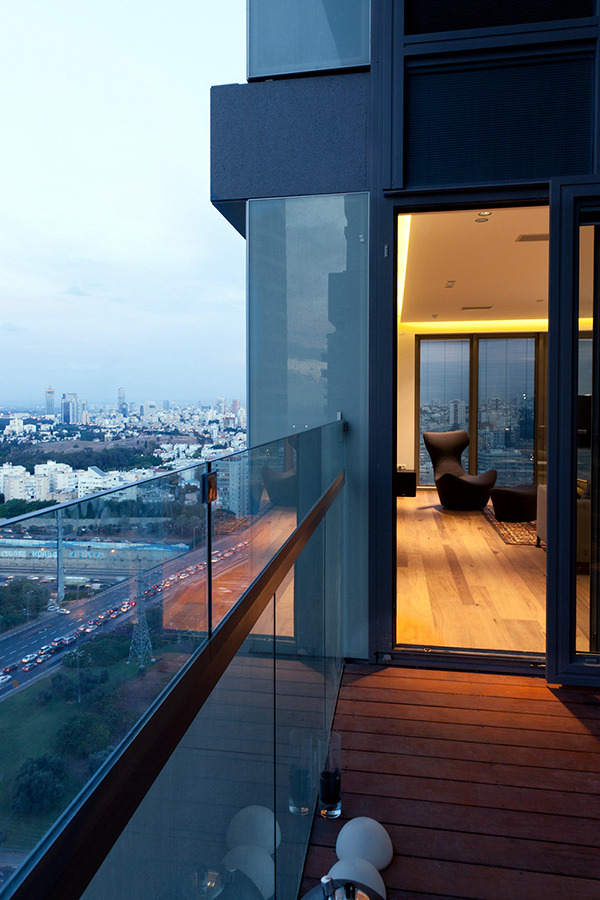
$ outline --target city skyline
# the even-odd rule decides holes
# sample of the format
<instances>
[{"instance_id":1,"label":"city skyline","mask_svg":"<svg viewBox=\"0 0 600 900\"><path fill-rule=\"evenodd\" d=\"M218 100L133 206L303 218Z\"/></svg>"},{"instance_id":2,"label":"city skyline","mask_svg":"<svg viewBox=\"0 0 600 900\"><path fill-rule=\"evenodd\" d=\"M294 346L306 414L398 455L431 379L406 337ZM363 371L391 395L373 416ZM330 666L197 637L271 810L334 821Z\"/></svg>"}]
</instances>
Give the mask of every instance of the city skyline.
<instances>
[{"instance_id":1,"label":"city skyline","mask_svg":"<svg viewBox=\"0 0 600 900\"><path fill-rule=\"evenodd\" d=\"M149 402L155 403L159 405L169 404L165 409L181 407L210 406L217 406L221 400L231 408L231 404L238 404L238 408L247 406L245 395L241 396L226 395L221 392L216 395L200 397L187 401L182 401L178 398L166 397L154 397L144 394L139 397L130 397L121 385L114 397L101 399L84 397L76 391L62 391L55 389L52 385L48 385L43 391L41 401L25 405L3 403L0 396L0 410L16 415L22 412L38 412L43 415L54 415L60 418L60 411L61 401L73 395L89 409L98 409L113 408L119 412L123 401L128 408L134 408ZM52 397L53 409L51 412L48 405L50 394Z\"/></svg>"},{"instance_id":2,"label":"city skyline","mask_svg":"<svg viewBox=\"0 0 600 900\"><path fill-rule=\"evenodd\" d=\"M245 38L243 0L224 0L217 10L185 0L175 0L167 15L136 0L123 6L114 0L81 4L71 0L23 0L6 6L0 43L0 99L4 128L0 157L3 173L0 226L0 324L2 393L0 403L9 406L38 406L45 387L54 386L56 400L66 391L105 403L125 384L131 397L172 397L183 403L220 393L245 398L245 243L211 206L209 199L209 85L245 80L243 65Z\"/></svg>"}]
</instances>

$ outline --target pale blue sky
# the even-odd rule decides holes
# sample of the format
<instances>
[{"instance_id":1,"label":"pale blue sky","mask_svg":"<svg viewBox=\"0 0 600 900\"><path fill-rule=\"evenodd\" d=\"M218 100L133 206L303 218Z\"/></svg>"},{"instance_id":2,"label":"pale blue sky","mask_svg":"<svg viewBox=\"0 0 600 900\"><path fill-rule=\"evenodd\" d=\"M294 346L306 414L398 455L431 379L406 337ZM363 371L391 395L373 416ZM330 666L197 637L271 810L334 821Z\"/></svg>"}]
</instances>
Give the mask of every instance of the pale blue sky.
<instances>
[{"instance_id":1,"label":"pale blue sky","mask_svg":"<svg viewBox=\"0 0 600 900\"><path fill-rule=\"evenodd\" d=\"M4 0L0 36L0 326L0 404L42 404L45 387L52 384L57 394L73 390L91 403L115 400L118 387L123 386L128 400L167 399L189 403L218 396L245 398L245 242L209 204L209 85L245 80L245 0L112 0Z\"/></svg>"}]
</instances>

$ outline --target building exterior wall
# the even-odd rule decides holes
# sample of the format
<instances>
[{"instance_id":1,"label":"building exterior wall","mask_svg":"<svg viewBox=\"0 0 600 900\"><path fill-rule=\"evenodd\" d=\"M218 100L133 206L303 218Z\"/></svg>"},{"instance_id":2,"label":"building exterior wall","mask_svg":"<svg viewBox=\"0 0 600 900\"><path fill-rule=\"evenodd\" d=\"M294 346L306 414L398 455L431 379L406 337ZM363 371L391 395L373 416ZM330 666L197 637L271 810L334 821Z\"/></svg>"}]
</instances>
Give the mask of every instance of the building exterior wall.
<instances>
[{"instance_id":1,"label":"building exterior wall","mask_svg":"<svg viewBox=\"0 0 600 900\"><path fill-rule=\"evenodd\" d=\"M397 213L483 204L511 205L548 202L550 180L575 175L594 175L598 166L597 87L598 8L594 2L509 2L424 4L408 0L404 4L371 0L371 63L358 69L315 72L308 58L305 72L299 71L297 58L290 70L271 73L271 79L213 89L213 202L243 232L241 208L248 200L364 192L370 196L368 306L363 311L368 327L367 364L361 377L368 388L368 448L354 473L368 485L368 560L357 631L369 609L369 656L391 650L394 641L395 548L393 474L401 451L403 464L410 465L414 423L401 433L396 404L399 397L414 390L413 343L396 339L395 278L395 233ZM250 433L271 416L269 438L282 435L293 421L284 406L288 396L281 382L276 387L281 396L263 393L256 368L262 342L250 340ZM280 340L271 334L271 364L281 367L290 359L284 310L280 304L267 326L280 332ZM249 302L250 329L261 309L251 292ZM352 426L352 406L342 409Z\"/></svg>"}]
</instances>

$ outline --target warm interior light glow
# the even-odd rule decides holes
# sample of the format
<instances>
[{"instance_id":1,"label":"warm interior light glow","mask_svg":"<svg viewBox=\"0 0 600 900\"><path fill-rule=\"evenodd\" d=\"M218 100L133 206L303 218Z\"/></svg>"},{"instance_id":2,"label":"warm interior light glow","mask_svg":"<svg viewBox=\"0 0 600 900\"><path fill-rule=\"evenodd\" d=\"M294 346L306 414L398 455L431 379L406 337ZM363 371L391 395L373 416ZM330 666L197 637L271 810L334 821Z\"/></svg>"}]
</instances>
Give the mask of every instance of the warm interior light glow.
<instances>
[{"instance_id":1,"label":"warm interior light glow","mask_svg":"<svg viewBox=\"0 0 600 900\"><path fill-rule=\"evenodd\" d=\"M398 215L397 234L398 247L397 260L397 287L398 309L398 317L400 318L402 311L408 256L409 243L411 219L411 215Z\"/></svg>"},{"instance_id":2,"label":"warm interior light glow","mask_svg":"<svg viewBox=\"0 0 600 900\"><path fill-rule=\"evenodd\" d=\"M546 332L548 328L548 319L480 320L458 321L449 321L401 322L399 317L399 331L406 333L476 333L499 332ZM592 331L593 320L589 318L580 318L579 323L579 331Z\"/></svg>"}]
</instances>

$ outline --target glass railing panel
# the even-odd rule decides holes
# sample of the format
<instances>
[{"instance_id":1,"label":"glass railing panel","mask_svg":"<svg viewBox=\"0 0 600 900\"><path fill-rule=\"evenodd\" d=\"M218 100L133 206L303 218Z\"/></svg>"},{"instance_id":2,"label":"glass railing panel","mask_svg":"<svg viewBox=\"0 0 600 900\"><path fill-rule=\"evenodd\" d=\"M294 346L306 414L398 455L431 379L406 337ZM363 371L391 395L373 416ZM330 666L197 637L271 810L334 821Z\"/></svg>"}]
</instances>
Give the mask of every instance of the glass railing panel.
<instances>
[{"instance_id":1,"label":"glass railing panel","mask_svg":"<svg viewBox=\"0 0 600 900\"><path fill-rule=\"evenodd\" d=\"M83 895L86 900L103 900L107 897L126 897L130 900L146 900L150 897L177 898L212 896L203 886L212 877L217 883L231 881L221 896L260 899L274 894L275 868L273 857L277 840L274 812L274 706L273 699L274 601L272 599L126 828ZM245 873L250 872L263 889L261 894Z\"/></svg>"},{"instance_id":2,"label":"glass railing panel","mask_svg":"<svg viewBox=\"0 0 600 900\"><path fill-rule=\"evenodd\" d=\"M29 616L0 635L2 659L39 652L42 637L59 641L48 657L24 672L21 664L0 687L0 719L6 750L0 792L0 814L6 847L18 865L49 828L101 765L108 772L124 738L186 664L208 642L209 585L224 617L344 468L345 445L343 421L210 464L222 488L235 468L247 487L247 505L206 504L206 466L193 467L0 526L3 569L0 610L4 610L5 589L22 577L20 598L29 596ZM290 812L290 767L296 756L293 725L308 733L313 754L317 733L330 726L341 670L340 595L343 552L341 492L282 583L106 861L89 890L89 896L178 897L210 866L219 866L228 850L227 828L238 810L258 806L276 838L261 865L285 892L299 881L311 817ZM19 771L28 756L51 772L55 793L46 807L14 799L36 772ZM43 584L55 608L48 610L46 592L42 611L34 610L34 592ZM316 799L315 758L310 770L311 813ZM47 555L32 557L30 551L39 544ZM225 609L225 585L235 597ZM37 581L26 577L30 571L40 572Z\"/></svg>"},{"instance_id":3,"label":"glass railing panel","mask_svg":"<svg viewBox=\"0 0 600 900\"><path fill-rule=\"evenodd\" d=\"M175 675L208 636L206 582L206 509L199 496L204 465L110 493L96 496L0 526L0 670L0 727L5 735L0 792L0 818L5 848L11 850L10 859L18 865ZM47 797L35 795L35 778L41 772L51 785Z\"/></svg>"},{"instance_id":4,"label":"glass railing panel","mask_svg":"<svg viewBox=\"0 0 600 900\"><path fill-rule=\"evenodd\" d=\"M103 900L107 896L125 896L134 900L155 896L169 898L206 896L206 881L212 877L225 884L222 897L296 898L318 795L318 737L330 728L341 673L340 600L341 591L340 562L333 557L342 549L341 516L337 511L338 497L276 593L82 897L86 900ZM227 873L226 866L237 868L235 874ZM321 458L312 461L321 470Z\"/></svg>"},{"instance_id":5,"label":"glass railing panel","mask_svg":"<svg viewBox=\"0 0 600 900\"><path fill-rule=\"evenodd\" d=\"M217 499L211 509L212 612L213 628L218 625L249 586L290 536L300 520L317 501L332 479L344 467L338 449L345 448L341 421L323 427L300 432L296 435L214 461L210 466L217 475Z\"/></svg>"},{"instance_id":6,"label":"glass railing panel","mask_svg":"<svg viewBox=\"0 0 600 900\"><path fill-rule=\"evenodd\" d=\"M290 441L285 439L214 461L211 468L217 473L218 497L211 510L212 528L212 596L213 628L218 625L291 534L297 525L297 473L295 457Z\"/></svg>"}]
</instances>

